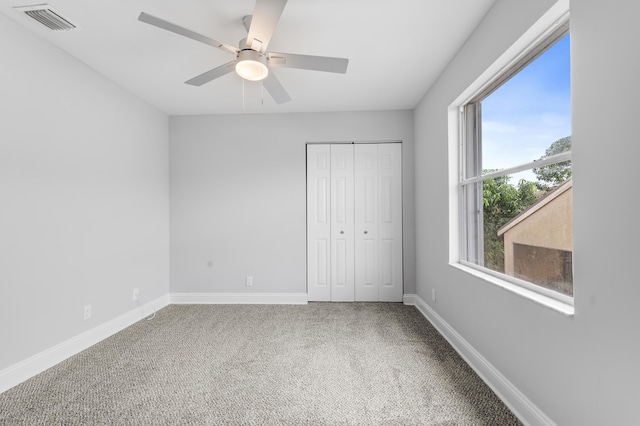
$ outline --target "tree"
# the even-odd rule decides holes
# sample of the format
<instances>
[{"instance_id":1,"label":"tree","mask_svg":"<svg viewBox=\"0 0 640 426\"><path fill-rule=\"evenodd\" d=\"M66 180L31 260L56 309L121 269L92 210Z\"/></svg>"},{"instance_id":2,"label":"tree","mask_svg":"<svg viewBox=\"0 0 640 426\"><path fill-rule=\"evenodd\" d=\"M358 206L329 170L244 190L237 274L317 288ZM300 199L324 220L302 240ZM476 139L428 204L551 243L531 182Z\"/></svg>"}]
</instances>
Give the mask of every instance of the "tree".
<instances>
[{"instance_id":1,"label":"tree","mask_svg":"<svg viewBox=\"0 0 640 426\"><path fill-rule=\"evenodd\" d=\"M509 221L536 201L536 185L532 182L524 180L519 180L517 187L509 183L511 176L502 176L485 180L483 184L483 210L484 232L484 256L485 266L491 269L502 272L504 271L504 245L503 238L497 235L497 231ZM485 174L495 170L484 170Z\"/></svg>"},{"instance_id":2,"label":"tree","mask_svg":"<svg viewBox=\"0 0 640 426\"><path fill-rule=\"evenodd\" d=\"M570 178L572 173L570 160L545 166L538 168L534 168L533 171L539 181L536 184L537 188L541 190L548 191L553 187L558 185ZM565 152L571 151L571 135L557 140L550 145L545 152L545 155L540 158L541 159Z\"/></svg>"}]
</instances>

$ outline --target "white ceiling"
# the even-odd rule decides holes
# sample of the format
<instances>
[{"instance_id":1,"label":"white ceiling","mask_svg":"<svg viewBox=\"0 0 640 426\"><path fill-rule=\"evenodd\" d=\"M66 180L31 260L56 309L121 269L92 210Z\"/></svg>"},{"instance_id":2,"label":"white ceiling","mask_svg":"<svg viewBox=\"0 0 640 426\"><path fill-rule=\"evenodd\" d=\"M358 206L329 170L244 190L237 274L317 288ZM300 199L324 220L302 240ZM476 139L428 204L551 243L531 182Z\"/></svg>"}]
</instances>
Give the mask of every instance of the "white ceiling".
<instances>
[{"instance_id":1,"label":"white ceiling","mask_svg":"<svg viewBox=\"0 0 640 426\"><path fill-rule=\"evenodd\" d=\"M236 47L246 33L241 21L243 16L252 14L255 0L114 0L106 1L78 0L52 0L48 2L53 8L80 26L81 30L55 33L13 7L44 3L42 0L1 0L0 11L159 109L170 115L239 113L246 112L302 112L413 109L492 5L495 0L289 0L269 46L269 51L350 58L346 75L294 69L277 68L274 72L293 100L277 106L266 91L262 93L261 83L246 83L243 91L243 80L233 72L200 87L183 84L187 80L233 59L232 54L138 21L138 16L142 11Z\"/></svg>"}]
</instances>

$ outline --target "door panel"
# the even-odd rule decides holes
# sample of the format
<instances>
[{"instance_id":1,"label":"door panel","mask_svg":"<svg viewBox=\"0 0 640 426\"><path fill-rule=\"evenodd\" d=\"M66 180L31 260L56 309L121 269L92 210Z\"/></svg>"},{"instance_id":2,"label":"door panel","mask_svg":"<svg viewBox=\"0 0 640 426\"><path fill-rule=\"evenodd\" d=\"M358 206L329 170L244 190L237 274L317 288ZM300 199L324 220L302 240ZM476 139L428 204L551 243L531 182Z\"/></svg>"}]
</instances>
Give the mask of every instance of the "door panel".
<instances>
[{"instance_id":1,"label":"door panel","mask_svg":"<svg viewBox=\"0 0 640 426\"><path fill-rule=\"evenodd\" d=\"M347 187L347 181L345 177L334 177L334 196L332 204L335 210L334 224L339 226L348 224L346 219L348 207L349 208L346 197Z\"/></svg>"},{"instance_id":2,"label":"door panel","mask_svg":"<svg viewBox=\"0 0 640 426\"><path fill-rule=\"evenodd\" d=\"M329 245L327 239L316 239L316 247L315 254L316 256L315 263L317 266L315 269L316 276L315 279L316 286L325 288L325 289L329 287L329 283L328 279L329 261L328 255L329 251Z\"/></svg>"},{"instance_id":3,"label":"door panel","mask_svg":"<svg viewBox=\"0 0 640 426\"><path fill-rule=\"evenodd\" d=\"M329 179L324 177L315 178L316 187L315 200L315 205L316 223L329 225L328 218L329 185Z\"/></svg>"},{"instance_id":4,"label":"door panel","mask_svg":"<svg viewBox=\"0 0 640 426\"><path fill-rule=\"evenodd\" d=\"M379 259L380 263L381 287L391 287L394 285L393 274L394 265L393 252L394 252L393 247L394 243L392 239L382 239L380 242L380 255Z\"/></svg>"},{"instance_id":5,"label":"door panel","mask_svg":"<svg viewBox=\"0 0 640 426\"><path fill-rule=\"evenodd\" d=\"M354 301L354 207L353 202L354 196L353 145L337 145L330 145L331 161L331 195L330 199L331 221L331 301Z\"/></svg>"},{"instance_id":6,"label":"door panel","mask_svg":"<svg viewBox=\"0 0 640 426\"><path fill-rule=\"evenodd\" d=\"M376 178L368 176L370 177L363 177L363 181L361 186L359 187L363 192L363 215L362 220L364 224L374 226L376 223Z\"/></svg>"},{"instance_id":7,"label":"door panel","mask_svg":"<svg viewBox=\"0 0 640 426\"><path fill-rule=\"evenodd\" d=\"M386 301L401 302L403 293L402 242L402 159L401 144L381 144L378 146L379 152L379 169L380 213L381 219L378 225L380 248L379 255L381 282L379 289L379 301Z\"/></svg>"},{"instance_id":8,"label":"door panel","mask_svg":"<svg viewBox=\"0 0 640 426\"><path fill-rule=\"evenodd\" d=\"M378 249L378 218L379 214L378 203L378 146L374 144L356 144L355 149L355 272L355 301L378 301L379 272Z\"/></svg>"},{"instance_id":9,"label":"door panel","mask_svg":"<svg viewBox=\"0 0 640 426\"><path fill-rule=\"evenodd\" d=\"M334 288L345 288L348 284L347 274L348 268L347 266L348 258L346 246L347 241L344 239L337 239L334 244L335 253L334 268L335 273L334 278L333 284Z\"/></svg>"},{"instance_id":10,"label":"door panel","mask_svg":"<svg viewBox=\"0 0 640 426\"><path fill-rule=\"evenodd\" d=\"M330 216L329 208L330 198L330 151L329 146L313 145L307 145L307 256L308 260L307 273L308 301L329 301L331 296L330 281Z\"/></svg>"},{"instance_id":11,"label":"door panel","mask_svg":"<svg viewBox=\"0 0 640 426\"><path fill-rule=\"evenodd\" d=\"M379 202L381 216L380 221L384 224L391 224L393 221L393 209L394 205L393 194L393 182L391 177L387 176L384 176L379 179L380 183L379 190L380 188L380 204Z\"/></svg>"},{"instance_id":12,"label":"door panel","mask_svg":"<svg viewBox=\"0 0 640 426\"><path fill-rule=\"evenodd\" d=\"M364 275L361 279L360 284L365 287L375 288L377 283L377 263L378 265L377 256L376 241L370 239L363 241L363 256L364 260L363 271Z\"/></svg>"}]
</instances>

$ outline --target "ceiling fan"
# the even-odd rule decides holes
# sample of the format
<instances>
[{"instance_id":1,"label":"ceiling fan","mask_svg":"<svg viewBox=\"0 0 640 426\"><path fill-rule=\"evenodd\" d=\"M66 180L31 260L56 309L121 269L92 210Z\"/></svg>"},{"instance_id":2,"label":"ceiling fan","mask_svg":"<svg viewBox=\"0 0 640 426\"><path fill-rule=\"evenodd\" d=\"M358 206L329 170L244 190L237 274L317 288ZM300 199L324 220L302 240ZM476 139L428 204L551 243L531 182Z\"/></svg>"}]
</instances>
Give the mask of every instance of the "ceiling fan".
<instances>
[{"instance_id":1,"label":"ceiling fan","mask_svg":"<svg viewBox=\"0 0 640 426\"><path fill-rule=\"evenodd\" d=\"M184 82L191 85L200 86L235 70L238 75L244 79L254 81L263 81L264 86L276 102L280 104L292 100L271 69L277 67L302 69L338 73L346 73L349 59L284 53L267 52L267 48L286 4L288 0L256 0L254 11L253 15L245 16L242 21L248 33L247 38L241 40L237 48L226 43L215 40L143 12L139 15L138 20L220 49L235 55L235 59Z\"/></svg>"}]
</instances>

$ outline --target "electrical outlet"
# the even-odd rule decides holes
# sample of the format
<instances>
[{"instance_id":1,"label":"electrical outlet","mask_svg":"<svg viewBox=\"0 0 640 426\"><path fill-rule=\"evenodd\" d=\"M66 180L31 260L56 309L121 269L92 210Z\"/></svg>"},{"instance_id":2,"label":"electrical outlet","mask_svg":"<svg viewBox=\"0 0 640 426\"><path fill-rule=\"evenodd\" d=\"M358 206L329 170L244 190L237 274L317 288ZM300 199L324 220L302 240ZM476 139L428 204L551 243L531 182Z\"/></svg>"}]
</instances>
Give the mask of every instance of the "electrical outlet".
<instances>
[{"instance_id":1,"label":"electrical outlet","mask_svg":"<svg viewBox=\"0 0 640 426\"><path fill-rule=\"evenodd\" d=\"M252 286L253 282L253 277L251 276L247 276L246 279L246 286Z\"/></svg>"},{"instance_id":2,"label":"electrical outlet","mask_svg":"<svg viewBox=\"0 0 640 426\"><path fill-rule=\"evenodd\" d=\"M132 297L132 301L137 301L139 297L139 288L134 288L133 290Z\"/></svg>"},{"instance_id":3,"label":"electrical outlet","mask_svg":"<svg viewBox=\"0 0 640 426\"><path fill-rule=\"evenodd\" d=\"M432 289L432 301L435 302L436 302L436 290L434 289Z\"/></svg>"},{"instance_id":4,"label":"electrical outlet","mask_svg":"<svg viewBox=\"0 0 640 426\"><path fill-rule=\"evenodd\" d=\"M92 314L92 307L90 304L84 306L84 320L91 318Z\"/></svg>"}]
</instances>

